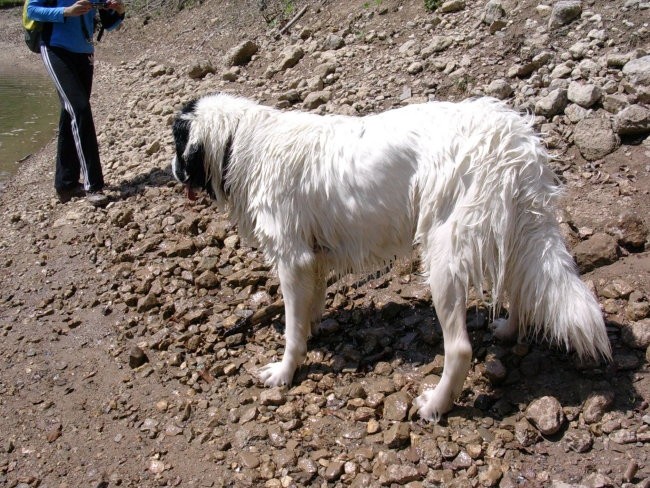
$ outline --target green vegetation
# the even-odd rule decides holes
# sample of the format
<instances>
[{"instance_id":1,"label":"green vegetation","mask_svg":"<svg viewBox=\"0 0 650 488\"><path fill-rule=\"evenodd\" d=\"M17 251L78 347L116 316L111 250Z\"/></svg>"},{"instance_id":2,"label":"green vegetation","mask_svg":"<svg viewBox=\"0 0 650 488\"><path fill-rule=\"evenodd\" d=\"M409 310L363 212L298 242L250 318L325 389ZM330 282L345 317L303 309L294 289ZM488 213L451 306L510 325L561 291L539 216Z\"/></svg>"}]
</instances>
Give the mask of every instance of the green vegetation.
<instances>
[{"instance_id":1,"label":"green vegetation","mask_svg":"<svg viewBox=\"0 0 650 488\"><path fill-rule=\"evenodd\" d=\"M0 8L2 8L18 6L22 5L23 1L21 0L0 0Z\"/></svg>"},{"instance_id":2,"label":"green vegetation","mask_svg":"<svg viewBox=\"0 0 650 488\"><path fill-rule=\"evenodd\" d=\"M271 27L278 27L289 21L297 12L297 2L293 0L257 0L259 10L266 22Z\"/></svg>"},{"instance_id":3,"label":"green vegetation","mask_svg":"<svg viewBox=\"0 0 650 488\"><path fill-rule=\"evenodd\" d=\"M424 5L427 10L432 12L436 10L440 5L441 4L441 0L424 0Z\"/></svg>"},{"instance_id":4,"label":"green vegetation","mask_svg":"<svg viewBox=\"0 0 650 488\"><path fill-rule=\"evenodd\" d=\"M286 16L290 16L294 14L295 10L295 5L293 1L289 0L285 0L284 3L283 14Z\"/></svg>"}]
</instances>

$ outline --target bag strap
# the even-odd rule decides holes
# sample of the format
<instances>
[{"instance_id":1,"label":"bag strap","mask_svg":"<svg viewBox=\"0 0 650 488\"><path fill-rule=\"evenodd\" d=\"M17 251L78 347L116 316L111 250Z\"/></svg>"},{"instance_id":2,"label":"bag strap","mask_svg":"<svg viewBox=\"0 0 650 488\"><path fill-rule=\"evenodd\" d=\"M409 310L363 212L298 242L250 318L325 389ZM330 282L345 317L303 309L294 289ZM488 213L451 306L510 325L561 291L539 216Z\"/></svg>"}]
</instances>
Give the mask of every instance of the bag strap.
<instances>
[{"instance_id":1,"label":"bag strap","mask_svg":"<svg viewBox=\"0 0 650 488\"><path fill-rule=\"evenodd\" d=\"M92 44L93 42L93 37L89 32L85 22L85 18L84 16L80 16L80 18L81 28L84 36L88 42Z\"/></svg>"}]
</instances>

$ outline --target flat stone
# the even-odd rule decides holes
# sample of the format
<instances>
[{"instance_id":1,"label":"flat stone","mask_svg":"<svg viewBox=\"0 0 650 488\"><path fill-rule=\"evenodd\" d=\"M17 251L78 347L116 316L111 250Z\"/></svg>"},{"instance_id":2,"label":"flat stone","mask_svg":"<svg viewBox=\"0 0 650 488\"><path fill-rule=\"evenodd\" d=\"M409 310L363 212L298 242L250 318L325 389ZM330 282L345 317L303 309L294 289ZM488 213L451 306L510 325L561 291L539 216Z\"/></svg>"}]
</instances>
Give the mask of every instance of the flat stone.
<instances>
[{"instance_id":1,"label":"flat stone","mask_svg":"<svg viewBox=\"0 0 650 488\"><path fill-rule=\"evenodd\" d=\"M598 267L613 263L618 259L618 253L616 240L612 236L602 233L597 233L588 239L577 244L573 249L573 253L581 273L585 273Z\"/></svg>"},{"instance_id":2,"label":"flat stone","mask_svg":"<svg viewBox=\"0 0 650 488\"><path fill-rule=\"evenodd\" d=\"M286 401L286 393L282 387L272 388L263 390L260 394L260 404L265 405L269 405L278 406L284 404Z\"/></svg>"},{"instance_id":3,"label":"flat stone","mask_svg":"<svg viewBox=\"0 0 650 488\"><path fill-rule=\"evenodd\" d=\"M391 485L394 483L401 486L411 482L416 481L422 478L422 474L413 466L408 464L392 464L387 467L385 474L380 479L382 485Z\"/></svg>"}]
</instances>

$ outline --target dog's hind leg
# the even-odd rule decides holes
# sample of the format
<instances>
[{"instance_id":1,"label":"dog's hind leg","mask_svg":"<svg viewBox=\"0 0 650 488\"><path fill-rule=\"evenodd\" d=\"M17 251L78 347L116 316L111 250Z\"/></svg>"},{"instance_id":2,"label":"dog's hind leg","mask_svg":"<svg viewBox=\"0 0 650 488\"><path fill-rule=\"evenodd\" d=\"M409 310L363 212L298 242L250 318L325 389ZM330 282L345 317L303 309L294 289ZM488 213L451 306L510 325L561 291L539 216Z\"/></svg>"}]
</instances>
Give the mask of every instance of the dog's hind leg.
<instances>
[{"instance_id":1,"label":"dog's hind leg","mask_svg":"<svg viewBox=\"0 0 650 488\"><path fill-rule=\"evenodd\" d=\"M308 264L299 265L282 262L278 263L278 272L285 305L285 350L281 361L268 364L259 370L259 376L266 386L290 385L296 369L303 362L307 349L307 340L311 332L312 307L314 300L314 293L318 287L316 283L317 270L315 260L311 259Z\"/></svg>"},{"instance_id":2,"label":"dog's hind leg","mask_svg":"<svg viewBox=\"0 0 650 488\"><path fill-rule=\"evenodd\" d=\"M442 414L447 413L451 409L456 398L460 395L471 364L472 351L466 327L466 308L467 286L460 276L452 272L449 260L452 244L445 239L445 242L439 242L431 256L429 265L433 304L443 331L444 347L445 351L443 372L439 384L432 390L425 391L415 399L415 405L421 418L438 422Z\"/></svg>"},{"instance_id":3,"label":"dog's hind leg","mask_svg":"<svg viewBox=\"0 0 650 488\"><path fill-rule=\"evenodd\" d=\"M507 319L501 318L496 319L491 323L489 327L492 331L494 336L498 339L504 341L512 341L518 339L519 326L517 308L512 306L509 315Z\"/></svg>"}]
</instances>

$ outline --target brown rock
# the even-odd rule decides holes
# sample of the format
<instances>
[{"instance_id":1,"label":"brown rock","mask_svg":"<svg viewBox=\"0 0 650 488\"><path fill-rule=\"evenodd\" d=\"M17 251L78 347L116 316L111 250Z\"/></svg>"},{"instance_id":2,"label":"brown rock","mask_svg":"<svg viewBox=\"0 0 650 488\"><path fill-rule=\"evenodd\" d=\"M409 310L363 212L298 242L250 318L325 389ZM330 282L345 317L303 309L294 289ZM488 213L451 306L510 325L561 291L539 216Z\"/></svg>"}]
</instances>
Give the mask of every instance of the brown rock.
<instances>
[{"instance_id":1,"label":"brown rock","mask_svg":"<svg viewBox=\"0 0 650 488\"><path fill-rule=\"evenodd\" d=\"M259 50L259 46L253 41L247 40L230 49L224 58L224 63L227 67L240 66L246 65Z\"/></svg>"},{"instance_id":2,"label":"brown rock","mask_svg":"<svg viewBox=\"0 0 650 488\"><path fill-rule=\"evenodd\" d=\"M136 346L135 346L130 350L129 357L129 366L134 369L139 367L148 362L149 360L147 356L143 350Z\"/></svg>"},{"instance_id":3,"label":"brown rock","mask_svg":"<svg viewBox=\"0 0 650 488\"><path fill-rule=\"evenodd\" d=\"M383 416L385 420L398 421L406 420L410 405L410 398L408 394L400 391L385 398L384 405Z\"/></svg>"},{"instance_id":4,"label":"brown rock","mask_svg":"<svg viewBox=\"0 0 650 488\"><path fill-rule=\"evenodd\" d=\"M585 402L583 406L583 417L585 422L589 424L597 422L601 420L603 416L609 409L612 405L614 401L614 396L613 392L607 392L591 395Z\"/></svg>"},{"instance_id":5,"label":"brown rock","mask_svg":"<svg viewBox=\"0 0 650 488\"><path fill-rule=\"evenodd\" d=\"M395 422L389 429L384 432L384 443L390 448L397 448L402 447L408 444L410 437L410 431L409 424L405 422Z\"/></svg>"},{"instance_id":6,"label":"brown rock","mask_svg":"<svg viewBox=\"0 0 650 488\"><path fill-rule=\"evenodd\" d=\"M564 440L566 444L569 449L579 453L588 452L592 448L593 444L593 438L588 430L576 429L571 429L564 435Z\"/></svg>"},{"instance_id":7,"label":"brown rock","mask_svg":"<svg viewBox=\"0 0 650 488\"><path fill-rule=\"evenodd\" d=\"M334 481L338 479L342 475L343 471L344 463L337 461L331 461L327 467L324 473L324 478L329 481Z\"/></svg>"},{"instance_id":8,"label":"brown rock","mask_svg":"<svg viewBox=\"0 0 650 488\"><path fill-rule=\"evenodd\" d=\"M618 251L616 241L611 236L601 233L596 233L591 237L575 246L573 252L580 271L581 273L585 273L598 267L613 263L618 259Z\"/></svg>"},{"instance_id":9,"label":"brown rock","mask_svg":"<svg viewBox=\"0 0 650 488\"><path fill-rule=\"evenodd\" d=\"M650 234L650 232L643 219L639 215L628 212L619 215L616 222L607 226L606 232L615 237L620 245L633 251L639 250L643 250Z\"/></svg>"}]
</instances>

